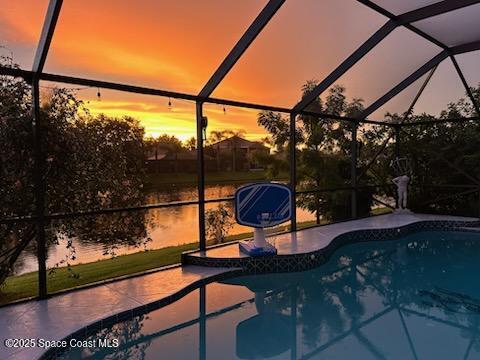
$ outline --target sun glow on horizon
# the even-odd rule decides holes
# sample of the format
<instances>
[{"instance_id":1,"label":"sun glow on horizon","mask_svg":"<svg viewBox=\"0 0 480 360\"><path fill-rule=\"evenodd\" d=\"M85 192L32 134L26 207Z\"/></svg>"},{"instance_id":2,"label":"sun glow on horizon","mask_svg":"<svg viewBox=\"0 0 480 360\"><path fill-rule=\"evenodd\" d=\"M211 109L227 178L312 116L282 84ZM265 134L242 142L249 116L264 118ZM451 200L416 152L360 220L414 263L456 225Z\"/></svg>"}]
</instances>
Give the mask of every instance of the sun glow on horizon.
<instances>
[{"instance_id":1,"label":"sun glow on horizon","mask_svg":"<svg viewBox=\"0 0 480 360\"><path fill-rule=\"evenodd\" d=\"M145 129L145 136L157 137L164 134L173 135L184 141L196 136L196 123L195 104L189 101L151 97L152 102L144 102L140 101L108 99L108 95L101 91L101 99L89 97L83 99L85 107L93 115L103 114L113 117L129 116L138 120ZM208 119L207 135L213 131L231 130L236 131L245 131L245 138L254 141L258 141L268 135L265 129L256 124L257 110L241 108L225 107L215 104L204 104L204 114Z\"/></svg>"}]
</instances>

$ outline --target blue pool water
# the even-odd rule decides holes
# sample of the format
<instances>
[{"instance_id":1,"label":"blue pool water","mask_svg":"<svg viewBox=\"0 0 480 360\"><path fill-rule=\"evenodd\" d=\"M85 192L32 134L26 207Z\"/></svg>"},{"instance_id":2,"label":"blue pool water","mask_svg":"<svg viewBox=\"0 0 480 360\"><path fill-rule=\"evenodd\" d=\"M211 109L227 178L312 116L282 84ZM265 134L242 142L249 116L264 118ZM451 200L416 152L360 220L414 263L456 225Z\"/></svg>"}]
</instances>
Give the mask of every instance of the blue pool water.
<instances>
[{"instance_id":1,"label":"blue pool water","mask_svg":"<svg viewBox=\"0 0 480 360\"><path fill-rule=\"evenodd\" d=\"M460 232L420 232L396 241L375 242L350 245L339 249L328 263L314 270L300 273L276 274L242 277L219 283L212 283L189 294L173 304L106 328L91 336L86 340L115 339L119 342L119 348L75 348L62 355L64 359L322 359L480 359L480 235Z\"/></svg>"}]
</instances>

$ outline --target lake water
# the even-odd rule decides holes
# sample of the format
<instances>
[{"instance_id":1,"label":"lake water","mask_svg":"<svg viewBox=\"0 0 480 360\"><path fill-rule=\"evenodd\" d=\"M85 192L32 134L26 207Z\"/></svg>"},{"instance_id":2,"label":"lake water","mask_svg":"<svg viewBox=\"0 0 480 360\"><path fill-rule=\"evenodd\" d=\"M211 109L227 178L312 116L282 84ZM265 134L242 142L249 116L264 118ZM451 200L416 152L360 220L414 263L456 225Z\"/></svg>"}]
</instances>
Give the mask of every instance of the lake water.
<instances>
[{"instance_id":1,"label":"lake water","mask_svg":"<svg viewBox=\"0 0 480 360\"><path fill-rule=\"evenodd\" d=\"M171 246L198 242L198 207L193 205L148 210L146 217L148 234L152 241L147 244L147 249L158 249ZM147 198L148 204L193 200L197 199L196 186L178 188L174 187L160 191L150 193ZM109 255L103 255L104 249L101 243L85 242L75 238L71 241L75 247L77 259L73 261L69 260L70 264L86 263L103 259L109 259ZM15 273L20 274L37 270L37 260L33 246L23 252L16 265ZM66 247L67 239L62 239L58 245L49 247L48 252L47 267L52 268L70 253ZM232 196L235 190L240 184L232 185L207 185L205 191L206 199L222 198ZM143 247L122 246L116 251L117 255L127 254L142 251ZM313 214L301 209L297 209L297 221L315 220ZM242 233L251 232L251 228L242 226L235 223L229 233L230 235ZM218 203L205 204L207 209L218 207ZM229 201L226 205L231 207L233 203Z\"/></svg>"}]
</instances>

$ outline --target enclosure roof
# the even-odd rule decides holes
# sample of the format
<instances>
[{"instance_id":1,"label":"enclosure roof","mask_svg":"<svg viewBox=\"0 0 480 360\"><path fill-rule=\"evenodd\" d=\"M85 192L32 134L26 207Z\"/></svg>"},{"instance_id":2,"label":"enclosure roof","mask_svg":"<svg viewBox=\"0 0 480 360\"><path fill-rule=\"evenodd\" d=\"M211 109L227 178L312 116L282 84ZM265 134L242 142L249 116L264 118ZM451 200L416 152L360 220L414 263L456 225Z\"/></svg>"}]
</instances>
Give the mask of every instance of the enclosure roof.
<instances>
[{"instance_id":1,"label":"enclosure roof","mask_svg":"<svg viewBox=\"0 0 480 360\"><path fill-rule=\"evenodd\" d=\"M469 88L480 83L478 71L479 57L466 55L480 51L480 0L340 0L244 0L237 2L215 0L201 1L185 0L156 2L150 0L113 2L102 6L94 0L82 1L43 0L36 2L30 20L7 12L7 20L23 30L28 20L38 28L36 49L29 52L26 45L19 51L22 57L21 69L0 68L0 73L24 77L29 80L46 80L200 101L290 112L298 114L309 110L309 104L336 85L346 86L348 97L364 99L365 111L354 118L348 119L342 114L333 117L354 121L383 117L386 111L403 113L417 105L423 91L424 109L440 106L433 99L467 95L479 115L479 108ZM436 77L445 78L449 86L430 86L430 90L439 92L438 96L428 95L428 82ZM301 87L308 79L318 79L315 88L302 98ZM20 6L11 0L11 7Z\"/></svg>"}]
</instances>

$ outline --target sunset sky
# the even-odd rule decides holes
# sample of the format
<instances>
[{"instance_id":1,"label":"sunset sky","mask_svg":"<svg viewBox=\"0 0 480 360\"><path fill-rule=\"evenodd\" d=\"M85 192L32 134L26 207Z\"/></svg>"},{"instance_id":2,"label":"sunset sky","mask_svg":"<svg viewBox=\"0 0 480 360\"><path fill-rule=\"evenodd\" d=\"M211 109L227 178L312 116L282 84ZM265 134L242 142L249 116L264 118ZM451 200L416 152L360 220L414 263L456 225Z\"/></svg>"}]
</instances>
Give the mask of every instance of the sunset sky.
<instances>
[{"instance_id":1,"label":"sunset sky","mask_svg":"<svg viewBox=\"0 0 480 360\"><path fill-rule=\"evenodd\" d=\"M65 0L45 68L46 72L119 82L197 94L267 1L263 0L164 0ZM322 79L387 20L354 0L288 0L212 95L216 97L290 107L299 100L301 84L310 79ZM368 105L441 50L406 29L397 29L375 49L336 82L346 86L348 98L362 97ZM101 90L101 101L96 98L97 89L84 89L76 92L94 113L103 112L110 115L131 115L141 120L148 134L157 135L167 133L185 139L195 134L194 103L172 99L172 108L167 107L168 99L106 90ZM0 47L0 54L7 55L9 50L13 52L15 62L30 70L47 4L47 0L2 0L0 11ZM464 91L450 62L445 62L438 70L415 110L436 114L450 102L463 96ZM220 105L206 105L205 111L209 119L209 129L245 129L249 138L256 139L266 134L256 123L257 111L227 107L225 113ZM419 81L374 114L372 118L380 120L386 111L405 111L420 85ZM471 86L480 82L479 71L480 57L478 53L461 55L458 59ZM382 4L395 13L411 10L407 2L383 0ZM442 23L441 18L419 25L434 30ZM438 33L447 41L458 41L448 36L457 29L451 28L449 33ZM59 84L41 83L45 87ZM418 1L424 5L434 1Z\"/></svg>"}]
</instances>

